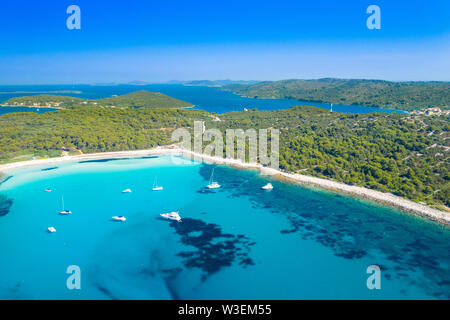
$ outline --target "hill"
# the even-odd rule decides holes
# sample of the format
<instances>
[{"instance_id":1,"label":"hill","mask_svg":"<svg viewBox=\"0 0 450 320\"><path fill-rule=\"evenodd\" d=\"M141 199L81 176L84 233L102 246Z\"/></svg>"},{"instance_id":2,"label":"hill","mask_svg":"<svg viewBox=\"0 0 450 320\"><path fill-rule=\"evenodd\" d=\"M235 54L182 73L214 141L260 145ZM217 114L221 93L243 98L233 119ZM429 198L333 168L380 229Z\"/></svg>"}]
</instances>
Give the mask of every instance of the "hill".
<instances>
[{"instance_id":1,"label":"hill","mask_svg":"<svg viewBox=\"0 0 450 320\"><path fill-rule=\"evenodd\" d=\"M34 106L45 107L43 106L50 107L66 107L75 105L80 103L84 101L83 99L75 97L61 95L57 95L41 94L42 95L27 96L12 98L4 102L2 105L15 106Z\"/></svg>"},{"instance_id":2,"label":"hill","mask_svg":"<svg viewBox=\"0 0 450 320\"><path fill-rule=\"evenodd\" d=\"M123 107L142 108L183 108L190 107L193 105L187 102L170 97L161 93L153 92L143 90L120 96L96 100L98 105L109 106Z\"/></svg>"},{"instance_id":3,"label":"hill","mask_svg":"<svg viewBox=\"0 0 450 320\"><path fill-rule=\"evenodd\" d=\"M450 100L450 82L393 82L378 80L366 80L325 78L316 80L289 80L264 82L248 85L238 84L234 84L226 86L222 89L253 98L288 98L306 101L312 101L317 102L367 106L392 109L409 110L417 110L426 108L431 106L449 110Z\"/></svg>"}]
</instances>

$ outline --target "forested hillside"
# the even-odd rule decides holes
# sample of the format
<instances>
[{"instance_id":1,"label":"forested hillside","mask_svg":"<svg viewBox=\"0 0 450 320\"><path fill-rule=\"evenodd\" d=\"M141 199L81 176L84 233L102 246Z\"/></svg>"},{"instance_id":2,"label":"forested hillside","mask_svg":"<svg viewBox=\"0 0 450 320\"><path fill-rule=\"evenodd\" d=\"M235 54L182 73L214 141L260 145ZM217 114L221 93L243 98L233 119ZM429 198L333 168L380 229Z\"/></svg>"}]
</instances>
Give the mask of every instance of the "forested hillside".
<instances>
[{"instance_id":1,"label":"forested hillside","mask_svg":"<svg viewBox=\"0 0 450 320\"><path fill-rule=\"evenodd\" d=\"M12 106L16 105L27 106L33 106L37 104L40 106L47 106L65 108L71 108L91 106L97 107L99 106L125 108L181 108L192 107L191 103L170 97L161 93L145 91L143 90L128 94L95 100L88 100L74 97L58 95L42 95L19 97L10 99L2 104Z\"/></svg>"},{"instance_id":2,"label":"forested hillside","mask_svg":"<svg viewBox=\"0 0 450 320\"><path fill-rule=\"evenodd\" d=\"M432 204L450 204L449 184L450 180L449 165L449 117L429 117L417 115L389 114L347 114L331 113L325 110L311 107L296 107L288 110L235 112L220 115L220 122L215 115L200 110L164 109L143 109L79 108L39 114L31 113L13 113L0 116L0 162L27 160L36 157L60 156L62 147L84 153L144 149L170 144L171 133L175 128L192 127L194 119L205 121L207 128L217 128L222 131L231 128L277 128L281 130L280 165L283 170L317 176L393 193L407 198Z\"/></svg>"},{"instance_id":3,"label":"forested hillside","mask_svg":"<svg viewBox=\"0 0 450 320\"><path fill-rule=\"evenodd\" d=\"M235 84L223 87L224 89L242 95L253 98L289 98L306 101L310 101L351 105L351 104L384 108L406 110L406 111L423 109L431 106L449 110L450 102L450 82L393 82L377 80L338 79L328 78L315 80L290 80L262 82L250 85Z\"/></svg>"},{"instance_id":4,"label":"forested hillside","mask_svg":"<svg viewBox=\"0 0 450 320\"><path fill-rule=\"evenodd\" d=\"M149 92L143 90L120 96L108 98L100 99L96 101L99 105L108 106L142 108L179 108L190 107L193 105L187 102L170 97L161 93L153 92Z\"/></svg>"}]
</instances>

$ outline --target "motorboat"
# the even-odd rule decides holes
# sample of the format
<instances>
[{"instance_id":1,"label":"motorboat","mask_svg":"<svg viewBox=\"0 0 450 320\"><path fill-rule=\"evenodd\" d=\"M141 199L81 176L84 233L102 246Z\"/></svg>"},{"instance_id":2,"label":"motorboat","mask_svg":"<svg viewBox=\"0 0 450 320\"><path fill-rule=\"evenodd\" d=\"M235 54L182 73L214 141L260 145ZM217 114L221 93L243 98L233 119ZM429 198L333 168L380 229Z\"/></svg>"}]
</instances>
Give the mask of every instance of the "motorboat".
<instances>
[{"instance_id":1,"label":"motorboat","mask_svg":"<svg viewBox=\"0 0 450 320\"><path fill-rule=\"evenodd\" d=\"M182 220L179 214L179 212L172 212L170 213L166 213L160 214L160 216L167 219L176 221L181 222L182 222Z\"/></svg>"},{"instance_id":2,"label":"motorboat","mask_svg":"<svg viewBox=\"0 0 450 320\"><path fill-rule=\"evenodd\" d=\"M273 185L270 183L266 184L266 185L262 187L262 189L267 190L272 190L273 189Z\"/></svg>"},{"instance_id":3,"label":"motorboat","mask_svg":"<svg viewBox=\"0 0 450 320\"><path fill-rule=\"evenodd\" d=\"M116 216L112 217L112 220L117 221L123 222L127 220L126 219L124 216Z\"/></svg>"}]
</instances>

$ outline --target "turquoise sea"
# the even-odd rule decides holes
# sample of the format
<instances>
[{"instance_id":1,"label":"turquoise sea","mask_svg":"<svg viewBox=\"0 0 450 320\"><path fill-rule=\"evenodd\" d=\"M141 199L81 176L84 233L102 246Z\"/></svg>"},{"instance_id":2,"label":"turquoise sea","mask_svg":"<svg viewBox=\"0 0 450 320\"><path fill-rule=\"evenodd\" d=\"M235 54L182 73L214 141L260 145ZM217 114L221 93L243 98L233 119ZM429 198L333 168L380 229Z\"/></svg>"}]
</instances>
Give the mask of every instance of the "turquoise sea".
<instances>
[{"instance_id":1,"label":"turquoise sea","mask_svg":"<svg viewBox=\"0 0 450 320\"><path fill-rule=\"evenodd\" d=\"M0 178L0 245L0 299L422 299L450 299L450 232L448 228L390 208L326 191L317 190L274 180L255 171L248 171L196 162L179 157L162 156L131 159L112 159L62 163L11 170ZM368 265L378 265L381 269L381 290L369 290L366 285ZM75 264L81 268L81 290L68 290L66 268ZM178 210L183 219L181 223L160 219L158 214ZM223 187L214 191L205 189L214 166L216 179ZM62 195L72 215L60 216ZM157 192L151 191L155 176L165 190ZM112 222L111 216L125 215L127 222ZM260 189L270 180L275 187L271 192ZM49 226L56 227L56 233L45 232ZM131 188L133 193L121 194L126 188ZM50 187L54 192L43 192Z\"/></svg>"},{"instance_id":2,"label":"turquoise sea","mask_svg":"<svg viewBox=\"0 0 450 320\"><path fill-rule=\"evenodd\" d=\"M223 91L219 88L214 87L196 86L187 86L176 84L152 84L150 85L103 85L66 85L0 86L0 103L14 97L42 94L57 94L52 92L72 91L62 95L72 96L87 99L96 99L126 94L140 90L146 90L154 92L160 92L169 96L192 103L198 108L210 112L223 113L233 111L241 111L245 108L250 109L256 108L259 110L270 110L287 109L294 106L305 105L329 109L331 104L315 102L300 101L292 99L255 99L243 97L235 94L231 92ZM402 111L354 105L334 105L333 110L337 112L354 113L384 112L389 113ZM10 112L13 110L10 109L3 112ZM1 113L4 108L0 108L0 115Z\"/></svg>"}]
</instances>

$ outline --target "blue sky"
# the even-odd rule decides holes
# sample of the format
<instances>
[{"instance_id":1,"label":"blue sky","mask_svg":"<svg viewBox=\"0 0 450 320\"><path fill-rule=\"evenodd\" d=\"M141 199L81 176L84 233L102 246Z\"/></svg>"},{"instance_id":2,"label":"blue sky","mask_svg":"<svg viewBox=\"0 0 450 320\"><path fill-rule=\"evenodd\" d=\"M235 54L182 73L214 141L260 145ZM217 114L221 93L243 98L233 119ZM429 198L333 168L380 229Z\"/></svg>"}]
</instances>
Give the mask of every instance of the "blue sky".
<instances>
[{"instance_id":1,"label":"blue sky","mask_svg":"<svg viewBox=\"0 0 450 320\"><path fill-rule=\"evenodd\" d=\"M450 0L409 1L351 0L346 1L324 0L308 1L226 0L183 0L127 0L101 1L88 0L54 0L26 1L16 0L1 3L0 12L0 84L83 83L142 81L161 82L172 80L217 79L275 80L293 78L309 79L322 77L367 78L394 80L450 80ZM371 3L381 7L381 30L369 30L366 26L367 14L366 9ZM81 8L81 30L68 30L66 26L67 6L75 4Z\"/></svg>"}]
</instances>

